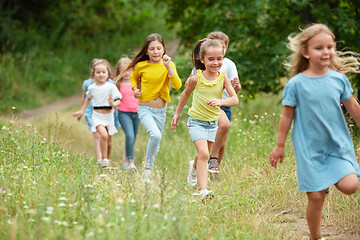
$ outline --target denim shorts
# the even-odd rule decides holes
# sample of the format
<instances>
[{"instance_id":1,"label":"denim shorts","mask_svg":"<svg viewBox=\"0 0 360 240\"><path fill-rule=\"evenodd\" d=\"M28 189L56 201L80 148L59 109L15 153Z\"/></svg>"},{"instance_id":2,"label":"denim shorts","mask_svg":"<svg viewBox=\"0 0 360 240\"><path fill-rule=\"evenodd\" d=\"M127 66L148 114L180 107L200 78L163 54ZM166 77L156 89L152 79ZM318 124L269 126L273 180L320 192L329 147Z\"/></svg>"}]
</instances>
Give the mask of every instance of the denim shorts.
<instances>
[{"instance_id":1,"label":"denim shorts","mask_svg":"<svg viewBox=\"0 0 360 240\"><path fill-rule=\"evenodd\" d=\"M224 111L228 118L231 123L232 116L231 109L231 108L230 106L221 106L220 109Z\"/></svg>"},{"instance_id":2,"label":"denim shorts","mask_svg":"<svg viewBox=\"0 0 360 240\"><path fill-rule=\"evenodd\" d=\"M190 116L189 115L187 124L189 131L190 136L192 140L193 143L197 140L204 139L211 142L214 142L215 140L216 135L218 127L218 120L214 121L209 121L211 122L206 121L196 120Z\"/></svg>"}]
</instances>

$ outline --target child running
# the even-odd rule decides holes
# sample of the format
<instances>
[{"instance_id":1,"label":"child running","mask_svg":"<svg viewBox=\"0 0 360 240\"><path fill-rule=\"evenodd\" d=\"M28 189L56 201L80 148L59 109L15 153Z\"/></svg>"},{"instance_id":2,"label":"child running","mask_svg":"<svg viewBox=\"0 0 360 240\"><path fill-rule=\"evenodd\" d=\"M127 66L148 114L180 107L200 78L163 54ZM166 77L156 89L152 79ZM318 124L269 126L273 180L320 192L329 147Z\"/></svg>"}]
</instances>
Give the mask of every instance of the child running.
<instances>
[{"instance_id":1,"label":"child running","mask_svg":"<svg viewBox=\"0 0 360 240\"><path fill-rule=\"evenodd\" d=\"M207 164L211 148L215 138L218 127L218 120L220 116L220 106L234 106L238 104L238 99L230 81L220 69L223 63L224 54L224 50L221 44L218 40L206 39L202 39L196 43L192 56L194 65L197 70L197 75L191 76L186 88L181 94L177 108L171 123L172 130L176 130L180 114L192 92L194 92L192 104L188 111L189 116L187 126L188 124L189 133L197 151L197 154L194 161L189 161L189 172L187 180L189 185L194 186L199 183L200 192L196 194L203 198L214 194L206 188L208 179L207 170ZM230 97L227 99L222 99L224 88L226 89Z\"/></svg>"},{"instance_id":2,"label":"child running","mask_svg":"<svg viewBox=\"0 0 360 240\"><path fill-rule=\"evenodd\" d=\"M93 64L92 76L95 83L89 86L86 94L87 97L82 106L80 111L72 113L72 115L80 120L83 115L86 108L92 100L94 110L92 114L92 132L98 132L100 136L100 147L102 159L101 165L104 167L109 167L110 163L109 159L112 146L112 135L116 133L117 131L114 124L114 117L113 108L121 104L121 94L115 85L107 81L110 76L111 67L105 59L98 59Z\"/></svg>"},{"instance_id":3,"label":"child running","mask_svg":"<svg viewBox=\"0 0 360 240\"><path fill-rule=\"evenodd\" d=\"M125 154L123 166L124 169L134 170L136 167L134 163L134 146L140 122L138 117L137 110L139 103L138 99L134 98L134 93L132 90L130 80L131 69L125 72L124 70L128 67L131 61L128 57L123 57L118 60L116 67L116 73L117 75L116 84L118 87L122 96L121 104L118 108L118 117L122 128L125 134Z\"/></svg>"},{"instance_id":4,"label":"child running","mask_svg":"<svg viewBox=\"0 0 360 240\"><path fill-rule=\"evenodd\" d=\"M335 185L342 193L349 195L357 192L360 176L360 170L356 158L353 145L340 103L342 103L358 125L360 125L360 106L352 95L353 90L348 79L344 74L349 72L360 73L359 68L360 64L353 53L336 51L336 44L334 34L325 24L313 24L295 35L289 35L289 47L292 53L287 64L291 71L291 78L284 89L282 103L284 107L280 121L279 131L276 146L270 154L270 164L276 168L278 162L283 162L286 137L294 120L292 135L293 145L296 157L299 192L306 192L308 200L306 211L306 216L311 239L323 239L320 228L322 211L326 193L330 186Z\"/></svg>"},{"instance_id":5,"label":"child running","mask_svg":"<svg viewBox=\"0 0 360 240\"><path fill-rule=\"evenodd\" d=\"M166 103L170 101L170 82L173 89L178 89L183 85L177 73L176 68L170 57L164 53L166 53L165 43L161 35L154 33L146 37L140 51L125 70L125 72L134 67L134 70L130 77L131 84L135 97L139 99L138 115L141 122L149 134L149 140L146 152L145 161L145 169L141 179L145 182L150 182L152 170L159 149L166 117Z\"/></svg>"},{"instance_id":6,"label":"child running","mask_svg":"<svg viewBox=\"0 0 360 240\"><path fill-rule=\"evenodd\" d=\"M221 106L220 117L218 121L218 128L215 140L208 163L208 171L212 173L219 173L219 166L222 161L225 152L225 148L228 132L230 128L231 118L231 106ZM234 62L228 58L224 57L222 66L220 70L224 72L229 79L235 91L236 92L240 91L241 87L236 66ZM215 39L219 41L223 47L225 56L228 47L229 41L229 37L224 33L220 31L215 31L208 34L207 38L211 39ZM225 89L222 98L225 99L230 98L228 93ZM196 70L197 69L193 68L191 75L196 75Z\"/></svg>"},{"instance_id":7,"label":"child running","mask_svg":"<svg viewBox=\"0 0 360 240\"><path fill-rule=\"evenodd\" d=\"M83 105L86 99L86 93L88 90L89 86L95 83L93 77L93 63L99 60L98 58L95 58L91 60L90 65L90 78L85 80L84 81L82 86L83 90L83 93L81 99L81 106ZM100 136L98 132L96 131L97 132L93 132L93 143L95 154L97 158L97 162L101 165L102 159L100 145ZM93 108L91 100L89 104L86 108L84 112L86 122L90 131L92 131L92 118ZM112 67L108 61L103 59L104 63L108 66L109 72L109 76L110 76L107 81L111 83L114 83L112 79L113 75ZM117 119L115 119L115 123L116 129L120 127ZM80 120L80 118L77 119Z\"/></svg>"}]
</instances>

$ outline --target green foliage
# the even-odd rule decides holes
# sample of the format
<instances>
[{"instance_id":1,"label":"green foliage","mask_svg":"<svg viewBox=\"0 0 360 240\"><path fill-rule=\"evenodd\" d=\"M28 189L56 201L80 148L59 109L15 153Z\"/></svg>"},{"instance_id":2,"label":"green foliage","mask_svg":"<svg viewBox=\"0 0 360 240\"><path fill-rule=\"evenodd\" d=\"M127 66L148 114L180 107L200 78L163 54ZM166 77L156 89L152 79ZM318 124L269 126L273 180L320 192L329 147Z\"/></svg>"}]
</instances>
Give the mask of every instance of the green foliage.
<instances>
[{"instance_id":1,"label":"green foliage","mask_svg":"<svg viewBox=\"0 0 360 240\"><path fill-rule=\"evenodd\" d=\"M0 2L0 9L3 13L0 17L2 21L2 26L0 29L0 44L2 47L1 51L18 51L25 52L35 45L45 44L51 47L64 47L75 43L79 40L85 38L89 39L100 36L104 38L121 39L123 35L141 34L145 31L154 30L156 25L162 30L161 21L159 17L167 11L163 6L154 7L153 1L130 0L94 0L88 1L84 0L66 1L67 0L55 1L48 0L40 1L26 1L18 0L10 2Z\"/></svg>"},{"instance_id":2,"label":"green foliage","mask_svg":"<svg viewBox=\"0 0 360 240\"><path fill-rule=\"evenodd\" d=\"M81 92L82 80L89 78L89 62L95 57L108 59L113 66L122 55L132 56L135 48L139 48L147 35L153 32L158 32L167 40L173 33L167 29L163 16L166 12L166 8L162 6L154 6L152 1L143 2L139 0L134 1L124 0L112 1L108 0L102 1L97 0L87 1L78 0L72 1L18 1L11 2L0 2L0 19L2 23L0 27L0 43L1 47L0 64L0 113L9 113L14 106L18 112L41 105L55 100Z\"/></svg>"},{"instance_id":3,"label":"green foliage","mask_svg":"<svg viewBox=\"0 0 360 240\"><path fill-rule=\"evenodd\" d=\"M178 33L184 43L191 48L197 40L205 36L212 31L223 31L230 37L230 47L226 55L237 64L240 78L243 88L251 93L261 92L279 92L282 87L280 79L288 74L281 64L289 53L285 46L287 37L290 33L295 32L309 23L321 22L326 24L335 31L336 37L339 42L339 49L345 48L353 51L360 52L358 41L360 37L360 6L357 0L327 1L312 1L306 0L302 1L286 0L279 1L255 0L235 1L237 0L217 1L202 0L198 1L182 0L156 0L159 2L168 4L170 13L166 16L172 24L181 23Z\"/></svg>"}]
</instances>

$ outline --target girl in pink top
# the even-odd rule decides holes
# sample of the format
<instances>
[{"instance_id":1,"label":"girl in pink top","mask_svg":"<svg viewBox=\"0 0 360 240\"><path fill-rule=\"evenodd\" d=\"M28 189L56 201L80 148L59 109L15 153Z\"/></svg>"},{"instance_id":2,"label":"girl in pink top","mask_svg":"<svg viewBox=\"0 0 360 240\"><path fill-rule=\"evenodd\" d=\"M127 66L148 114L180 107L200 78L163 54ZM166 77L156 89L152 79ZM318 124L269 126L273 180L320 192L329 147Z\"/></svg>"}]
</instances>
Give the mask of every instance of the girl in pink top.
<instances>
[{"instance_id":1,"label":"girl in pink top","mask_svg":"<svg viewBox=\"0 0 360 240\"><path fill-rule=\"evenodd\" d=\"M124 131L126 139L125 148L125 155L123 164L123 168L132 170L136 169L134 162L134 147L135 141L140 123L137 112L137 108L139 104L139 100L134 97L134 93L131 87L130 78L130 74L133 72L130 70L123 72L128 66L131 62L130 58L124 57L119 59L116 65L116 71L118 76L115 80L118 87L123 98L121 104L118 108L118 116L121 126Z\"/></svg>"}]
</instances>

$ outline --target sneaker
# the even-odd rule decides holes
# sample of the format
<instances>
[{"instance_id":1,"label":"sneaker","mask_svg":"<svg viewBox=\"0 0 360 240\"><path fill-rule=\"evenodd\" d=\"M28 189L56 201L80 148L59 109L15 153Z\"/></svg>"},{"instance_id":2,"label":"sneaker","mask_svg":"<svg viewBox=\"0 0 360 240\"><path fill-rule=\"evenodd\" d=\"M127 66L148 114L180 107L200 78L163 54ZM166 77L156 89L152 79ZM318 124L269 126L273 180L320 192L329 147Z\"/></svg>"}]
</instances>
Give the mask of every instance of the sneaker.
<instances>
[{"instance_id":1,"label":"sneaker","mask_svg":"<svg viewBox=\"0 0 360 240\"><path fill-rule=\"evenodd\" d=\"M214 194L212 191L205 189L201 189L199 193L195 193L192 195L199 196L201 199L202 200L206 198L211 198L215 195Z\"/></svg>"},{"instance_id":2,"label":"sneaker","mask_svg":"<svg viewBox=\"0 0 360 240\"><path fill-rule=\"evenodd\" d=\"M129 165L128 169L131 170L137 170L136 166L134 165L136 164L133 164Z\"/></svg>"},{"instance_id":3,"label":"sneaker","mask_svg":"<svg viewBox=\"0 0 360 240\"><path fill-rule=\"evenodd\" d=\"M102 159L97 159L97 162L100 166L102 163Z\"/></svg>"},{"instance_id":4,"label":"sneaker","mask_svg":"<svg viewBox=\"0 0 360 240\"><path fill-rule=\"evenodd\" d=\"M110 165L110 160L108 159L103 159L101 163L101 166L104 167L109 167Z\"/></svg>"},{"instance_id":5,"label":"sneaker","mask_svg":"<svg viewBox=\"0 0 360 240\"><path fill-rule=\"evenodd\" d=\"M123 155L123 164L122 165L124 170L128 170L129 168L129 163L130 162L126 161L126 155Z\"/></svg>"},{"instance_id":6,"label":"sneaker","mask_svg":"<svg viewBox=\"0 0 360 240\"><path fill-rule=\"evenodd\" d=\"M151 182L151 178L152 172L150 169L146 169L143 173L141 177L141 180L145 183L149 183Z\"/></svg>"},{"instance_id":7,"label":"sneaker","mask_svg":"<svg viewBox=\"0 0 360 240\"><path fill-rule=\"evenodd\" d=\"M189 170L187 180L187 182L190 186L195 187L197 185L197 181L196 170L193 166L194 160L193 160L189 162Z\"/></svg>"}]
</instances>

